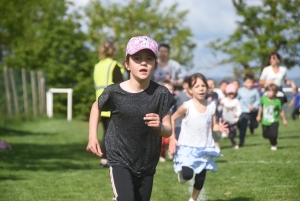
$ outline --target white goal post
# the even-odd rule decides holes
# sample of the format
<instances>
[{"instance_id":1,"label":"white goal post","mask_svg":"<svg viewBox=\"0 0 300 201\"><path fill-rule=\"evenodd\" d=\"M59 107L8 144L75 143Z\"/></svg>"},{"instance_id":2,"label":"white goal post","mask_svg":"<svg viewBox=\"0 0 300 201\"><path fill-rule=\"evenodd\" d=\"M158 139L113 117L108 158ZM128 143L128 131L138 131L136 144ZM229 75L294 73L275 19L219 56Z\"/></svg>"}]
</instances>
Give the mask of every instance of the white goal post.
<instances>
[{"instance_id":1,"label":"white goal post","mask_svg":"<svg viewBox=\"0 0 300 201\"><path fill-rule=\"evenodd\" d=\"M50 118L54 117L53 116L53 94L56 93L67 93L67 118L70 122L72 119L72 97L73 89L69 88L50 88L46 93L47 112L47 116Z\"/></svg>"}]
</instances>

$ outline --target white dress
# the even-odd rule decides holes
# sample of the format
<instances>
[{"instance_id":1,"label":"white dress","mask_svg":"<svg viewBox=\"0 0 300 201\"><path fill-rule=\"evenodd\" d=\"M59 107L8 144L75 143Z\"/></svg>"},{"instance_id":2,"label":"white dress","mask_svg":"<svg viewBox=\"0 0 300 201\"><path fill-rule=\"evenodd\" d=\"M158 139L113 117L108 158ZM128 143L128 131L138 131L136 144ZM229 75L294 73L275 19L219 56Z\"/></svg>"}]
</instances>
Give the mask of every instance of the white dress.
<instances>
[{"instance_id":1,"label":"white dress","mask_svg":"<svg viewBox=\"0 0 300 201\"><path fill-rule=\"evenodd\" d=\"M182 120L180 136L179 135L178 144L179 146L175 155L174 160L174 169L176 173L182 170L182 166L186 166L192 168L196 174L200 173L204 169L212 170L216 171L217 169L215 162L213 161L213 157L218 157L222 156L219 149L214 145L214 141L212 137L212 118L215 112L216 106L214 102L212 102L207 106L207 110L204 114L199 112L194 105L193 100L188 100L190 101L184 102L184 104L187 110L186 117Z\"/></svg>"}]
</instances>

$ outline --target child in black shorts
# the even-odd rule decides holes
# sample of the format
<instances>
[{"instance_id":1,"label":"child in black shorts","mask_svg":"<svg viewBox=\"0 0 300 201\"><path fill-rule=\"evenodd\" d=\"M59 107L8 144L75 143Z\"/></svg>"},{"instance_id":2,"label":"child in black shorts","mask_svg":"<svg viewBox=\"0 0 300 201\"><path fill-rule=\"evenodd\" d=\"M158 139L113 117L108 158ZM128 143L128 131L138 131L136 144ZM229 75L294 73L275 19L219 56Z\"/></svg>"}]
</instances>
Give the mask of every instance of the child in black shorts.
<instances>
[{"instance_id":1,"label":"child in black shorts","mask_svg":"<svg viewBox=\"0 0 300 201\"><path fill-rule=\"evenodd\" d=\"M267 96L263 96L261 99L261 105L258 112L257 121L262 121L263 135L263 137L269 139L271 144L271 150L276 152L277 148L277 142L279 123L279 115L283 118L283 123L286 127L287 121L283 110L282 107L280 99L276 98L277 90L278 92L278 88L275 84L271 84L266 87L266 90Z\"/></svg>"}]
</instances>

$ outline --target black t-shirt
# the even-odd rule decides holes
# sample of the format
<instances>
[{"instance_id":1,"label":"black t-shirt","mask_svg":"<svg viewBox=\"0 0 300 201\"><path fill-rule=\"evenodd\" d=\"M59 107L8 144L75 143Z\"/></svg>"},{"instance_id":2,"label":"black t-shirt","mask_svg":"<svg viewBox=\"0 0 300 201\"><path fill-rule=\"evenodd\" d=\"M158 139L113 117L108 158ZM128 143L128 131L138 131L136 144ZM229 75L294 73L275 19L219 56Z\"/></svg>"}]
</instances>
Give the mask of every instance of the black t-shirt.
<instances>
[{"instance_id":1,"label":"black t-shirt","mask_svg":"<svg viewBox=\"0 0 300 201\"><path fill-rule=\"evenodd\" d=\"M155 113L159 115L161 119L169 112L171 107L174 103L174 98L167 88L151 81L149 87L144 91L137 93L130 93L122 89L119 83L108 86L101 95L98 100L98 105L101 110L107 111L111 111L111 118L106 135L105 140L108 162L110 166L119 165L125 165L131 172L137 176L142 176L155 173L155 169L159 159L161 144L161 137L158 132L151 127L148 127L143 119L147 113Z\"/></svg>"}]
</instances>

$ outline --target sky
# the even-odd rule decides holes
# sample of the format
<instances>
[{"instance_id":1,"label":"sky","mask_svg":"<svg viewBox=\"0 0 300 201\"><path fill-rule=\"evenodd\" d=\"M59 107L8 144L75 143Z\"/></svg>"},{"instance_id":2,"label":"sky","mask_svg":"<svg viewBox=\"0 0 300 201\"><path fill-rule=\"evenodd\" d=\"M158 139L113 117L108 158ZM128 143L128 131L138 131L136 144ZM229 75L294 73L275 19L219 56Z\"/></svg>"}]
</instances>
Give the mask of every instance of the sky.
<instances>
[{"instance_id":1,"label":"sky","mask_svg":"<svg viewBox=\"0 0 300 201\"><path fill-rule=\"evenodd\" d=\"M197 46L194 51L194 70L203 74L208 77L228 77L233 75L233 69L231 65L225 65L217 66L213 65L220 59L225 57L219 52L215 57L207 46L208 43L217 39L218 38L225 39L237 28L236 22L239 18L236 14L234 7L231 0L163 0L163 6L167 6L175 3L178 3L179 10L189 10L187 16L186 25L191 28L193 35L193 39ZM85 6L92 0L70 0L73 1L76 7ZM300 75L300 67L294 67L293 69L288 71L288 76L295 77L295 75ZM251 5L261 5L261 0L246 0L247 3ZM124 2L124 0L110 0L110 2Z\"/></svg>"}]
</instances>

